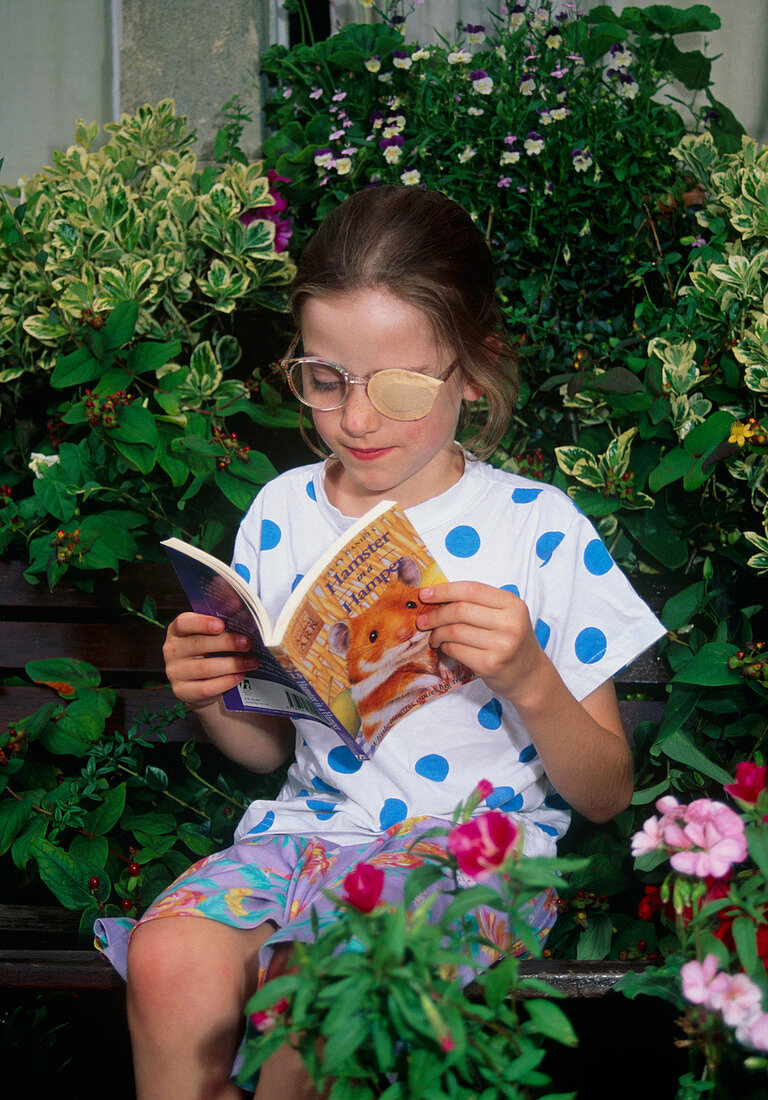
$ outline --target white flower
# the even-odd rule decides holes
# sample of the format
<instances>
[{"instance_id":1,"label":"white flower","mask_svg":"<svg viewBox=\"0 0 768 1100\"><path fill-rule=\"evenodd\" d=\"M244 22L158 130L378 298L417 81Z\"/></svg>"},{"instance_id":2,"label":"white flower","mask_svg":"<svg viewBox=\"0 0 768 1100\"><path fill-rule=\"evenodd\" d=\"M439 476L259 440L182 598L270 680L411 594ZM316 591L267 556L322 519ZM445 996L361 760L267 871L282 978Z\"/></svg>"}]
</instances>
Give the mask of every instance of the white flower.
<instances>
[{"instance_id":1,"label":"white flower","mask_svg":"<svg viewBox=\"0 0 768 1100\"><path fill-rule=\"evenodd\" d=\"M309 94L309 98L316 99L320 98L323 95L321 87L314 86Z\"/></svg>"},{"instance_id":2,"label":"white flower","mask_svg":"<svg viewBox=\"0 0 768 1100\"><path fill-rule=\"evenodd\" d=\"M334 159L333 166L336 172L340 175L344 175L349 174L352 164L350 157L343 157L335 160Z\"/></svg>"},{"instance_id":3,"label":"white flower","mask_svg":"<svg viewBox=\"0 0 768 1100\"><path fill-rule=\"evenodd\" d=\"M639 87L636 81L632 80L627 82L621 82L619 90L623 98L634 99L638 92Z\"/></svg>"},{"instance_id":4,"label":"white flower","mask_svg":"<svg viewBox=\"0 0 768 1100\"><path fill-rule=\"evenodd\" d=\"M33 473L36 479L44 476L43 470L60 462L60 457L58 454L54 455L46 455L36 452L32 452L30 461L28 467Z\"/></svg>"},{"instance_id":5,"label":"white flower","mask_svg":"<svg viewBox=\"0 0 768 1100\"><path fill-rule=\"evenodd\" d=\"M406 123L406 119L404 115L401 114L397 115L391 115L386 118L387 128L392 128L392 133L395 134L401 132L405 127ZM385 136L392 136L391 134Z\"/></svg>"},{"instance_id":6,"label":"white flower","mask_svg":"<svg viewBox=\"0 0 768 1100\"><path fill-rule=\"evenodd\" d=\"M519 89L521 95L526 96L532 96L535 90L535 82L532 76L528 76L520 82Z\"/></svg>"},{"instance_id":7,"label":"white flower","mask_svg":"<svg viewBox=\"0 0 768 1100\"><path fill-rule=\"evenodd\" d=\"M408 56L393 56L392 62L393 66L407 71L412 65L412 59Z\"/></svg>"},{"instance_id":8,"label":"white flower","mask_svg":"<svg viewBox=\"0 0 768 1100\"><path fill-rule=\"evenodd\" d=\"M379 73L378 79L381 83L388 84L392 83L392 73Z\"/></svg>"},{"instance_id":9,"label":"white flower","mask_svg":"<svg viewBox=\"0 0 768 1100\"><path fill-rule=\"evenodd\" d=\"M418 185L421 181L421 177L418 170L413 169L401 173L400 178L403 184L407 186Z\"/></svg>"},{"instance_id":10,"label":"white flower","mask_svg":"<svg viewBox=\"0 0 768 1100\"><path fill-rule=\"evenodd\" d=\"M481 116L484 114L484 110L480 108L474 107L468 107L468 114L472 116Z\"/></svg>"},{"instance_id":11,"label":"white flower","mask_svg":"<svg viewBox=\"0 0 768 1100\"><path fill-rule=\"evenodd\" d=\"M539 112L539 119L544 125L548 125L552 123L553 119L549 110L545 109Z\"/></svg>"},{"instance_id":12,"label":"white flower","mask_svg":"<svg viewBox=\"0 0 768 1100\"><path fill-rule=\"evenodd\" d=\"M460 49L461 50L453 51L447 55L447 62L452 65L462 63L468 63L473 59L468 50Z\"/></svg>"},{"instance_id":13,"label":"white flower","mask_svg":"<svg viewBox=\"0 0 768 1100\"><path fill-rule=\"evenodd\" d=\"M402 131L402 127L387 124L382 131L382 138L389 138L397 135Z\"/></svg>"},{"instance_id":14,"label":"white flower","mask_svg":"<svg viewBox=\"0 0 768 1100\"><path fill-rule=\"evenodd\" d=\"M372 73L377 73L381 68L381 59L377 56L373 56L365 60L364 64L367 70Z\"/></svg>"},{"instance_id":15,"label":"white flower","mask_svg":"<svg viewBox=\"0 0 768 1100\"><path fill-rule=\"evenodd\" d=\"M472 159L476 154L477 150L474 148L466 145L463 150L458 155L458 159L459 163L465 163Z\"/></svg>"},{"instance_id":16,"label":"white flower","mask_svg":"<svg viewBox=\"0 0 768 1100\"><path fill-rule=\"evenodd\" d=\"M591 234L591 228L589 218L587 218L578 235L581 238Z\"/></svg>"},{"instance_id":17,"label":"white flower","mask_svg":"<svg viewBox=\"0 0 768 1100\"><path fill-rule=\"evenodd\" d=\"M536 133L534 132L529 134L524 144L524 151L530 156L539 156L544 147L544 140Z\"/></svg>"},{"instance_id":18,"label":"white flower","mask_svg":"<svg viewBox=\"0 0 768 1100\"><path fill-rule=\"evenodd\" d=\"M359 0L360 5L365 8L369 8L373 7L373 0Z\"/></svg>"},{"instance_id":19,"label":"white flower","mask_svg":"<svg viewBox=\"0 0 768 1100\"><path fill-rule=\"evenodd\" d=\"M402 154L402 150L397 146L390 146L383 150L384 159L391 164L397 164L401 158Z\"/></svg>"},{"instance_id":20,"label":"white flower","mask_svg":"<svg viewBox=\"0 0 768 1100\"><path fill-rule=\"evenodd\" d=\"M549 113L550 119L556 121L560 121L566 118L570 112L568 108L562 107L552 109Z\"/></svg>"},{"instance_id":21,"label":"white flower","mask_svg":"<svg viewBox=\"0 0 768 1100\"><path fill-rule=\"evenodd\" d=\"M549 49L559 49L562 44L562 37L558 34L552 34L546 38L545 43Z\"/></svg>"},{"instance_id":22,"label":"white flower","mask_svg":"<svg viewBox=\"0 0 768 1100\"><path fill-rule=\"evenodd\" d=\"M627 68L634 62L635 58L631 51L623 47L618 48L614 47L611 51L611 60L613 65L618 68Z\"/></svg>"},{"instance_id":23,"label":"white flower","mask_svg":"<svg viewBox=\"0 0 768 1100\"><path fill-rule=\"evenodd\" d=\"M502 44L495 47L495 52L502 61L506 60L507 56L506 47Z\"/></svg>"},{"instance_id":24,"label":"white flower","mask_svg":"<svg viewBox=\"0 0 768 1100\"><path fill-rule=\"evenodd\" d=\"M517 163L520 159L520 152L516 150L502 152L500 160L500 165L504 166L505 165Z\"/></svg>"},{"instance_id":25,"label":"white flower","mask_svg":"<svg viewBox=\"0 0 768 1100\"><path fill-rule=\"evenodd\" d=\"M576 149L572 153L574 170L578 173L582 173L587 171L593 163L593 156L588 150Z\"/></svg>"},{"instance_id":26,"label":"white flower","mask_svg":"<svg viewBox=\"0 0 768 1100\"><path fill-rule=\"evenodd\" d=\"M491 94L493 87L493 79L485 73L484 70L480 70L484 75L472 80L472 86L474 91L479 94L486 95Z\"/></svg>"},{"instance_id":27,"label":"white flower","mask_svg":"<svg viewBox=\"0 0 768 1100\"><path fill-rule=\"evenodd\" d=\"M332 150L328 149L323 150L319 150L315 155L313 159L316 166L324 168L329 168L333 165L334 157Z\"/></svg>"},{"instance_id":28,"label":"white flower","mask_svg":"<svg viewBox=\"0 0 768 1100\"><path fill-rule=\"evenodd\" d=\"M414 51L411 56L412 60L416 61L425 60L429 59L430 55L430 51L421 47L420 47Z\"/></svg>"},{"instance_id":29,"label":"white flower","mask_svg":"<svg viewBox=\"0 0 768 1100\"><path fill-rule=\"evenodd\" d=\"M509 22L510 28L513 32L517 30L525 23L525 16L523 12L512 13Z\"/></svg>"}]
</instances>

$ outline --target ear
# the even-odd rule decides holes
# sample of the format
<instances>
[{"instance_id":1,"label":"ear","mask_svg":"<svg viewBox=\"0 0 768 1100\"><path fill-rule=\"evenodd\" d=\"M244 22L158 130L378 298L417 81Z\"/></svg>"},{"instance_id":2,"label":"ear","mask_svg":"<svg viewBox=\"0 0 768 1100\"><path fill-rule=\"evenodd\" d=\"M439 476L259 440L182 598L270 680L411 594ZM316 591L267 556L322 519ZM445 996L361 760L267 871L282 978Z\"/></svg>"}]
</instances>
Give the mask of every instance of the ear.
<instances>
[{"instance_id":1,"label":"ear","mask_svg":"<svg viewBox=\"0 0 768 1100\"><path fill-rule=\"evenodd\" d=\"M465 401L476 401L484 395L484 391L478 382L468 379L464 381L462 389L462 399Z\"/></svg>"},{"instance_id":2,"label":"ear","mask_svg":"<svg viewBox=\"0 0 768 1100\"><path fill-rule=\"evenodd\" d=\"M397 570L397 574L400 580L407 585L414 587L419 586L421 579L421 572L418 564L413 558L405 557L400 560Z\"/></svg>"},{"instance_id":3,"label":"ear","mask_svg":"<svg viewBox=\"0 0 768 1100\"><path fill-rule=\"evenodd\" d=\"M350 637L350 630L346 621L335 622L331 628L328 635L329 646L332 652L341 656L346 656L349 647Z\"/></svg>"}]
</instances>

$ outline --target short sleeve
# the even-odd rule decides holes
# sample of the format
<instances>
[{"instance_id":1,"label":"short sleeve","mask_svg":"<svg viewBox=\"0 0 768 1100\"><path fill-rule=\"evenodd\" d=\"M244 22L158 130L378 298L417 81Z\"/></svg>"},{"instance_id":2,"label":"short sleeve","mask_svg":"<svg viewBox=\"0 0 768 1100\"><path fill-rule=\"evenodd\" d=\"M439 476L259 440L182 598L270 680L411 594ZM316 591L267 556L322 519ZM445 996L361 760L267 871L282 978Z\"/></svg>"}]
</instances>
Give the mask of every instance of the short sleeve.
<instances>
[{"instance_id":1,"label":"short sleeve","mask_svg":"<svg viewBox=\"0 0 768 1100\"><path fill-rule=\"evenodd\" d=\"M575 698L583 699L633 660L666 633L665 627L633 589L629 581L610 555L592 524L579 512L562 533L561 544L546 566L546 583L540 591L535 628L537 637Z\"/></svg>"}]
</instances>

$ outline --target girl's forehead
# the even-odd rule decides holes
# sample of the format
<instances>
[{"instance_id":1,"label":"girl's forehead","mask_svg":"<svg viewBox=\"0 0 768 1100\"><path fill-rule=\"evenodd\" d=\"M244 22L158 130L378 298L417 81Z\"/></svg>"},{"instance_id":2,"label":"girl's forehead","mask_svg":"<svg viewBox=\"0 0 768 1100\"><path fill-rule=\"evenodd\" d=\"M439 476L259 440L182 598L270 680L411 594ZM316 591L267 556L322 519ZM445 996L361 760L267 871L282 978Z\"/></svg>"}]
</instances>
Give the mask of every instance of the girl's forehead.
<instances>
[{"instance_id":1,"label":"girl's forehead","mask_svg":"<svg viewBox=\"0 0 768 1100\"><path fill-rule=\"evenodd\" d=\"M423 311L386 290L377 288L364 288L360 290L306 298L302 305L298 320L300 334L310 354L326 354L332 357L331 350L338 349L335 354L365 354L366 350L401 356L407 351L417 358L424 357L431 361L442 356L442 346L431 318ZM328 345L328 351L320 351L315 344Z\"/></svg>"}]
</instances>

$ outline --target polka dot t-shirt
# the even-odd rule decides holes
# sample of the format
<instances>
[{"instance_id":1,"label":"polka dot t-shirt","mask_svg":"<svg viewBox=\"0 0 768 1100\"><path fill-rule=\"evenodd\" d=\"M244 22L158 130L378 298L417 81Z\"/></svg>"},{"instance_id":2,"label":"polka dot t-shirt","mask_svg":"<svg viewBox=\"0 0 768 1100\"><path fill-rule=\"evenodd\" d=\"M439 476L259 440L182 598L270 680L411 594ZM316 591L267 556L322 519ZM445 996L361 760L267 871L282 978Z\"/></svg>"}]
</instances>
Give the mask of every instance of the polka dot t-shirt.
<instances>
[{"instance_id":1,"label":"polka dot t-shirt","mask_svg":"<svg viewBox=\"0 0 768 1100\"><path fill-rule=\"evenodd\" d=\"M479 678L408 713L390 730L370 761L361 761L328 729L311 720L296 721L296 760L276 801L255 801L246 812L235 834L318 835L342 844L363 843L407 818L424 815L450 819L458 802L466 798L480 779L489 779L495 788L486 805L510 813L523 824L527 854L551 854L570 821L569 809L549 783L535 749L512 704L496 696ZM406 511L449 580L477 580L511 591L525 601L538 641L577 700L584 698L660 637L665 631L614 563L593 528L562 491L468 460L462 478L444 493ZM284 473L261 490L242 523L235 543L234 567L257 591L273 620L300 578L353 521L333 507L324 492L324 463Z\"/></svg>"}]
</instances>

